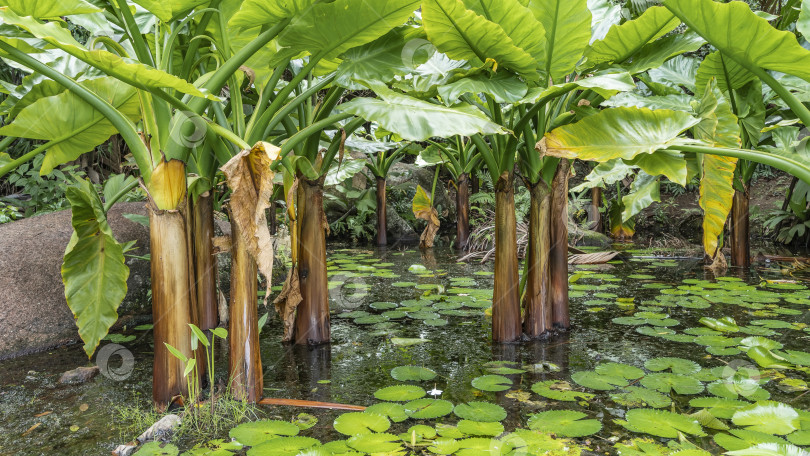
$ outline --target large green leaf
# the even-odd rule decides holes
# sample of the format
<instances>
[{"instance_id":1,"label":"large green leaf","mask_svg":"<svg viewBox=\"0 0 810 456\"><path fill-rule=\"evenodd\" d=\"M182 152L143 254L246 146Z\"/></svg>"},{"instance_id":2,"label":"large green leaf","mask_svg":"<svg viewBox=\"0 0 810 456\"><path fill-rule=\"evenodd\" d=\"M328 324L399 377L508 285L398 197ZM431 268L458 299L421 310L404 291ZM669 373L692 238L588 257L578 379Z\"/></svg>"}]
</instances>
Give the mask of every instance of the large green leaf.
<instances>
[{"instance_id":1,"label":"large green leaf","mask_svg":"<svg viewBox=\"0 0 810 456\"><path fill-rule=\"evenodd\" d=\"M598 432L602 429L602 425L600 421L595 419L584 419L587 415L579 411L567 410L550 410L530 415L527 425L531 429L540 432L557 434L558 436L571 437L582 437L594 434Z\"/></svg>"},{"instance_id":2,"label":"large green leaf","mask_svg":"<svg viewBox=\"0 0 810 456\"><path fill-rule=\"evenodd\" d=\"M643 153L651 154L660 149L683 142L678 135L699 121L686 113L680 111L639 109L620 107L606 109L594 115L587 117L576 123L560 127L546 134L538 145L545 154L563 158L579 158L583 160L605 161L617 158L630 160Z\"/></svg>"},{"instance_id":3,"label":"large green leaf","mask_svg":"<svg viewBox=\"0 0 810 456\"><path fill-rule=\"evenodd\" d=\"M556 81L573 71L583 52L590 42L591 34L591 16L587 0L528 0L527 5L537 19L543 26L545 33L545 54L540 62L545 75Z\"/></svg>"},{"instance_id":4,"label":"large green leaf","mask_svg":"<svg viewBox=\"0 0 810 456\"><path fill-rule=\"evenodd\" d=\"M419 0L379 0L372 2L361 0L338 0L328 3L324 2L318 3L295 16L289 26L284 29L278 40L280 45L288 48L293 53L305 51L326 59L335 58L350 49L376 40L395 27L405 23L419 6Z\"/></svg>"},{"instance_id":5,"label":"large green leaf","mask_svg":"<svg viewBox=\"0 0 810 456\"><path fill-rule=\"evenodd\" d=\"M622 424L632 431L650 434L655 436L667 438L676 438L681 433L699 436L705 435L699 423L695 420L686 416L662 410L646 409L634 409L627 412L625 416L627 422Z\"/></svg>"},{"instance_id":6,"label":"large green leaf","mask_svg":"<svg viewBox=\"0 0 810 456\"><path fill-rule=\"evenodd\" d=\"M614 4L609 0L587 0L588 8L592 15L592 20L591 24L592 34L590 41L592 43L597 40L603 39L607 34L611 27L620 25L622 18L622 4Z\"/></svg>"},{"instance_id":7,"label":"large green leaf","mask_svg":"<svg viewBox=\"0 0 810 456\"><path fill-rule=\"evenodd\" d=\"M160 89L165 88L174 89L184 93L213 100L219 99L212 94L203 92L192 84L173 75L136 61L124 58L105 50L89 50L76 41L68 30L55 22L42 23L30 17L21 17L9 10L0 9L0 18L5 23L15 25L25 30L32 35L58 48L100 70L107 74L136 87L147 89Z\"/></svg>"},{"instance_id":8,"label":"large green leaf","mask_svg":"<svg viewBox=\"0 0 810 456\"><path fill-rule=\"evenodd\" d=\"M241 28L249 28L273 24L277 23L286 18L291 17L306 10L314 3L313 0L244 0L240 6L239 12L233 15L228 24L230 27Z\"/></svg>"},{"instance_id":9,"label":"large green leaf","mask_svg":"<svg viewBox=\"0 0 810 456\"><path fill-rule=\"evenodd\" d=\"M102 11L102 9L84 0L0 0L0 7L5 6L21 16L31 16L37 18L57 18L63 16L92 13Z\"/></svg>"},{"instance_id":10,"label":"large green leaf","mask_svg":"<svg viewBox=\"0 0 810 456\"><path fill-rule=\"evenodd\" d=\"M156 16L163 22L168 22L174 17L183 12L187 12L196 7L210 2L210 0L131 0L135 3L146 9Z\"/></svg>"},{"instance_id":11,"label":"large green leaf","mask_svg":"<svg viewBox=\"0 0 810 456\"><path fill-rule=\"evenodd\" d=\"M526 84L515 76L507 72L499 72L494 75L490 75L486 73L481 73L460 79L450 84L438 87L438 93L446 105L450 105L458 102L460 97L465 94L474 94L485 93L498 103L512 103L522 99L526 94L528 89Z\"/></svg>"},{"instance_id":12,"label":"large green leaf","mask_svg":"<svg viewBox=\"0 0 810 456\"><path fill-rule=\"evenodd\" d=\"M349 50L342 56L343 60L338 67L336 77L337 83L345 87L356 88L357 84L353 80L374 80L387 83L394 79L398 75L402 75L414 70L415 67L425 62L432 47L421 45L419 41L408 41L408 28L401 27L393 30L372 42Z\"/></svg>"},{"instance_id":13,"label":"large green leaf","mask_svg":"<svg viewBox=\"0 0 810 456\"><path fill-rule=\"evenodd\" d=\"M791 32L778 30L771 26L767 20L756 15L745 2L735 1L727 3L720 3L709 0L665 0L664 5L693 30L697 32L721 52L750 71L760 68L791 74L810 81L810 52L802 47Z\"/></svg>"},{"instance_id":14,"label":"large green leaf","mask_svg":"<svg viewBox=\"0 0 810 456\"><path fill-rule=\"evenodd\" d=\"M66 190L66 197L71 205L74 234L67 248L61 270L67 302L76 319L80 337L84 342L84 349L88 356L92 355L102 338L106 336L110 328L118 319L117 308L126 296L129 270L125 263L122 245L116 241L108 224L101 200L91 183L82 179Z\"/></svg>"},{"instance_id":15,"label":"large green leaf","mask_svg":"<svg viewBox=\"0 0 810 456\"><path fill-rule=\"evenodd\" d=\"M799 416L798 412L787 404L771 401L761 401L747 407L737 410L731 419L735 425L744 426L749 430L764 432L769 434L780 435L788 434L799 428Z\"/></svg>"},{"instance_id":16,"label":"large green leaf","mask_svg":"<svg viewBox=\"0 0 810 456\"><path fill-rule=\"evenodd\" d=\"M660 202L660 182L657 176L647 174L646 172L640 171L637 175L631 186L630 193L622 197L622 204L623 208L622 217L622 221L627 221L644 209L648 207L654 202Z\"/></svg>"},{"instance_id":17,"label":"large green leaf","mask_svg":"<svg viewBox=\"0 0 810 456\"><path fill-rule=\"evenodd\" d=\"M683 155L680 152L660 150L653 154L641 154L636 156L636 158L627 162L630 165L639 167L646 173L654 176L663 175L673 182L677 183L683 186L686 186L688 172L687 167L687 163Z\"/></svg>"},{"instance_id":18,"label":"large green leaf","mask_svg":"<svg viewBox=\"0 0 810 456\"><path fill-rule=\"evenodd\" d=\"M689 52L697 51L706 41L698 34L688 30L684 33L680 34L673 34L656 40L643 46L640 50L632 55L622 66L627 71L634 74L659 67L671 58Z\"/></svg>"},{"instance_id":19,"label":"large green leaf","mask_svg":"<svg viewBox=\"0 0 810 456\"><path fill-rule=\"evenodd\" d=\"M82 154L92 150L117 132L116 128L100 113L71 92L66 91L57 95L42 98L24 108L17 116L12 124L0 128L0 135L52 141L58 141L47 152L40 171L42 175L49 174L54 167L76 159ZM141 114L139 101L134 88L112 77L86 80L80 84L93 92L132 120L137 121Z\"/></svg>"},{"instance_id":20,"label":"large green leaf","mask_svg":"<svg viewBox=\"0 0 810 456\"><path fill-rule=\"evenodd\" d=\"M625 61L647 44L659 38L673 30L678 24L678 19L663 7L651 7L635 20L628 21L621 25L612 27L603 40L596 41L586 51L584 55L585 59L584 66L591 67L603 63L611 62L620 63Z\"/></svg>"},{"instance_id":21,"label":"large green leaf","mask_svg":"<svg viewBox=\"0 0 810 456\"><path fill-rule=\"evenodd\" d=\"M724 454L735 456L808 456L810 454L799 447L789 444L766 443L762 443L751 447L734 451L730 451Z\"/></svg>"},{"instance_id":22,"label":"large green leaf","mask_svg":"<svg viewBox=\"0 0 810 456\"><path fill-rule=\"evenodd\" d=\"M714 257L718 248L718 238L722 234L727 217L731 210L734 195L733 182L737 159L732 157L726 157L706 154L701 156L702 166L702 175L700 181L700 192L699 205L704 210L703 225L703 238L704 250L709 256ZM714 79L712 79L703 90L703 94L697 109L701 120L694 130L696 138L708 143L723 147L739 147L740 141L736 115L732 113L728 102L716 87Z\"/></svg>"},{"instance_id":23,"label":"large green leaf","mask_svg":"<svg viewBox=\"0 0 810 456\"><path fill-rule=\"evenodd\" d=\"M695 83L696 73L700 64L699 60L693 57L680 56L676 56L656 68L649 70L649 75L654 81L675 86L681 86L689 90L694 93L696 92Z\"/></svg>"},{"instance_id":24,"label":"large green leaf","mask_svg":"<svg viewBox=\"0 0 810 456\"><path fill-rule=\"evenodd\" d=\"M375 83L372 88L380 98L376 99L360 97L339 106L341 110L378 123L387 130L395 133L407 140L421 141L433 137L448 137L456 135L468 136L476 133L489 134L502 134L507 133L502 127L492 122L475 107L465 104L460 104L450 107L435 104L395 92Z\"/></svg>"},{"instance_id":25,"label":"large green leaf","mask_svg":"<svg viewBox=\"0 0 810 456\"><path fill-rule=\"evenodd\" d=\"M496 11L501 12L507 11L502 23L495 23L469 9L462 0L425 0L422 4L423 23L429 39L438 49L453 59L468 60L479 66L488 60L492 60L499 66L513 71L531 80L538 80L537 68L538 62L532 51L544 50L540 39L542 26L527 9L514 0L506 0ZM525 41L514 41L506 30L520 31ZM486 0L485 4L499 3L493 0Z\"/></svg>"},{"instance_id":26,"label":"large green leaf","mask_svg":"<svg viewBox=\"0 0 810 456\"><path fill-rule=\"evenodd\" d=\"M580 192L586 189L597 187L605 188L625 178L635 171L635 167L629 165L620 159L614 159L600 163L585 177L585 181L577 187L571 189L571 192Z\"/></svg>"},{"instance_id":27,"label":"large green leaf","mask_svg":"<svg viewBox=\"0 0 810 456\"><path fill-rule=\"evenodd\" d=\"M735 61L727 57L723 57L722 53L715 51L706 56L700 65L695 76L695 93L702 94L711 78L716 79L717 87L723 92L728 92L730 89L735 90L739 89L752 80L756 78L754 74L744 68Z\"/></svg>"},{"instance_id":28,"label":"large green leaf","mask_svg":"<svg viewBox=\"0 0 810 456\"><path fill-rule=\"evenodd\" d=\"M807 39L810 37L810 2L806 1L802 1L801 8L796 25L797 30Z\"/></svg>"}]
</instances>

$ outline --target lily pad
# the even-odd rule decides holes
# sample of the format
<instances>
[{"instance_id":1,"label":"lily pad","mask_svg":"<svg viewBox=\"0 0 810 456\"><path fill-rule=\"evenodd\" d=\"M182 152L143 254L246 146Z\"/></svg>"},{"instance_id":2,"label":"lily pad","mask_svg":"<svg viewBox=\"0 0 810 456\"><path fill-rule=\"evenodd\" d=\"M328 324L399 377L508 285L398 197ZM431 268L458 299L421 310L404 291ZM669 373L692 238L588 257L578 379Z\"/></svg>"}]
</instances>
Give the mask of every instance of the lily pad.
<instances>
[{"instance_id":1,"label":"lily pad","mask_svg":"<svg viewBox=\"0 0 810 456\"><path fill-rule=\"evenodd\" d=\"M483 391L494 392L508 390L512 385L512 381L508 378L501 375L483 375L473 379L471 383L473 387Z\"/></svg>"},{"instance_id":2,"label":"lily pad","mask_svg":"<svg viewBox=\"0 0 810 456\"><path fill-rule=\"evenodd\" d=\"M539 413L533 415L529 418L528 425L532 430L550 433L566 437L581 437L594 434L601 430L602 426L600 421L593 419L584 419L587 415L581 412L569 410L553 410Z\"/></svg>"},{"instance_id":3,"label":"lily pad","mask_svg":"<svg viewBox=\"0 0 810 456\"><path fill-rule=\"evenodd\" d=\"M351 436L360 434L386 431L390 426L390 421L384 416L375 413L357 412L349 412L341 415L336 418L333 425L335 430L342 434Z\"/></svg>"},{"instance_id":4,"label":"lily pad","mask_svg":"<svg viewBox=\"0 0 810 456\"><path fill-rule=\"evenodd\" d=\"M761 401L739 410L732 416L732 422L736 425L741 426L745 426L747 430L757 431L775 435L786 435L800 428L798 412L787 404L771 401Z\"/></svg>"},{"instance_id":5,"label":"lily pad","mask_svg":"<svg viewBox=\"0 0 810 456\"><path fill-rule=\"evenodd\" d=\"M408 402L404 405L405 411L411 418L418 419L432 419L447 415L453 411L453 404L448 401L440 399L423 398Z\"/></svg>"},{"instance_id":6,"label":"lily pad","mask_svg":"<svg viewBox=\"0 0 810 456\"><path fill-rule=\"evenodd\" d=\"M724 433L717 433L713 438L716 443L723 448L729 451L742 450L764 443L787 444L788 442L781 438L768 433L761 432L743 429L732 429Z\"/></svg>"},{"instance_id":7,"label":"lily pad","mask_svg":"<svg viewBox=\"0 0 810 456\"><path fill-rule=\"evenodd\" d=\"M460 420L457 424L458 430L467 435L484 436L498 436L504 432L504 426L498 422L485 422L466 420Z\"/></svg>"},{"instance_id":8,"label":"lily pad","mask_svg":"<svg viewBox=\"0 0 810 456\"><path fill-rule=\"evenodd\" d=\"M485 402L479 402L469 402L464 404L460 404L455 407L454 412L460 418L468 420L486 422L494 422L501 421L506 418L507 414L504 408L496 404Z\"/></svg>"},{"instance_id":9,"label":"lily pad","mask_svg":"<svg viewBox=\"0 0 810 456\"><path fill-rule=\"evenodd\" d=\"M700 366L696 363L692 361L680 358L670 357L661 357L647 360L644 365L648 370L657 372L660 371L669 370L676 374L690 375L700 371Z\"/></svg>"},{"instance_id":10,"label":"lily pad","mask_svg":"<svg viewBox=\"0 0 810 456\"><path fill-rule=\"evenodd\" d=\"M701 436L705 435L699 423L692 418L682 415L662 410L650 409L632 409L626 413L625 417L627 421L621 424L631 431L649 434L660 437L669 438L674 438L678 437L679 432L692 435Z\"/></svg>"},{"instance_id":11,"label":"lily pad","mask_svg":"<svg viewBox=\"0 0 810 456\"><path fill-rule=\"evenodd\" d=\"M400 367L392 368L391 375L395 380L402 381L424 381L431 380L436 377L437 374L432 370L424 367L416 366L398 366Z\"/></svg>"},{"instance_id":12,"label":"lily pad","mask_svg":"<svg viewBox=\"0 0 810 456\"><path fill-rule=\"evenodd\" d=\"M593 371L581 371L573 373L572 377L573 381L585 387L597 390L612 390L621 387L627 386L629 382L625 378L600 374Z\"/></svg>"},{"instance_id":13,"label":"lily pad","mask_svg":"<svg viewBox=\"0 0 810 456\"><path fill-rule=\"evenodd\" d=\"M318 440L310 437L298 436L292 436L290 437L278 437L267 441L248 450L247 455L250 456L295 456L301 453L302 451L320 444Z\"/></svg>"},{"instance_id":14,"label":"lily pad","mask_svg":"<svg viewBox=\"0 0 810 456\"><path fill-rule=\"evenodd\" d=\"M598 365L595 369L597 373L608 376L624 378L630 380L634 380L643 377L646 373L642 370L633 366L625 364L612 362L609 362Z\"/></svg>"},{"instance_id":15,"label":"lily pad","mask_svg":"<svg viewBox=\"0 0 810 456\"><path fill-rule=\"evenodd\" d=\"M698 394L704 390L703 384L698 380L689 376L671 373L654 373L648 375L641 379L640 383L645 387L664 393L669 393L673 391L679 394Z\"/></svg>"},{"instance_id":16,"label":"lily pad","mask_svg":"<svg viewBox=\"0 0 810 456\"><path fill-rule=\"evenodd\" d=\"M668 407L672 402L670 397L651 389L634 386L628 386L621 392L611 394L611 399L618 404L630 407L644 407L661 408Z\"/></svg>"},{"instance_id":17,"label":"lily pad","mask_svg":"<svg viewBox=\"0 0 810 456\"><path fill-rule=\"evenodd\" d=\"M347 442L348 446L356 450L366 453L388 453L398 451L401 447L399 437L393 434L385 433L373 433L357 435L349 438Z\"/></svg>"},{"instance_id":18,"label":"lily pad","mask_svg":"<svg viewBox=\"0 0 810 456\"><path fill-rule=\"evenodd\" d=\"M395 385L379 389L373 394L377 399L385 401L406 402L424 397L426 393L424 389L414 385Z\"/></svg>"},{"instance_id":19,"label":"lily pad","mask_svg":"<svg viewBox=\"0 0 810 456\"><path fill-rule=\"evenodd\" d=\"M551 380L534 383L531 389L539 395L553 400L564 401L589 400L593 398L594 394L585 392L573 391L571 385L567 381Z\"/></svg>"},{"instance_id":20,"label":"lily pad","mask_svg":"<svg viewBox=\"0 0 810 456\"><path fill-rule=\"evenodd\" d=\"M278 420L259 420L238 425L230 430L229 436L244 445L251 446L255 446L280 436L296 436L299 432L299 427L292 423Z\"/></svg>"}]
</instances>

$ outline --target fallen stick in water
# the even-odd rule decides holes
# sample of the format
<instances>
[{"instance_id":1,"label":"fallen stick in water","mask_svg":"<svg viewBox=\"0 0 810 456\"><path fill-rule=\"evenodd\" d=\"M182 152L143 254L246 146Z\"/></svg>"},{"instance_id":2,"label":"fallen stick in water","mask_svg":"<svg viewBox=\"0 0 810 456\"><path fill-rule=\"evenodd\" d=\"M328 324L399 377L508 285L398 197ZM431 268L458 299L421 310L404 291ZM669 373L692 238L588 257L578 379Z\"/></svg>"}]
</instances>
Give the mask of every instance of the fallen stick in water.
<instances>
[{"instance_id":1,"label":"fallen stick in water","mask_svg":"<svg viewBox=\"0 0 810 456\"><path fill-rule=\"evenodd\" d=\"M300 407L317 408L344 410L364 411L367 407L363 406L351 405L344 404L323 402L291 399L273 398L262 398L258 404L265 405L292 406Z\"/></svg>"}]
</instances>

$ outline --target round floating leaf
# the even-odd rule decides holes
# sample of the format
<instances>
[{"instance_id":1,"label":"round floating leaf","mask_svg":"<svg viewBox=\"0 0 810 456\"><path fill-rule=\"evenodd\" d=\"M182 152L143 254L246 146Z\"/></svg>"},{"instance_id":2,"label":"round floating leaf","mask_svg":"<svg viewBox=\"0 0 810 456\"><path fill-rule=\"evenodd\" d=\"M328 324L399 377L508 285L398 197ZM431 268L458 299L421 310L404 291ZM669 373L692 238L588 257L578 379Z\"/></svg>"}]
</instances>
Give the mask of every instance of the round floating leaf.
<instances>
[{"instance_id":1,"label":"round floating leaf","mask_svg":"<svg viewBox=\"0 0 810 456\"><path fill-rule=\"evenodd\" d=\"M341 415L336 418L333 425L336 431L349 436L360 434L386 431L390 426L389 420L384 416L375 413L355 412L349 412Z\"/></svg>"},{"instance_id":2,"label":"round floating leaf","mask_svg":"<svg viewBox=\"0 0 810 456\"><path fill-rule=\"evenodd\" d=\"M252 448L247 453L248 456L295 456L299 454L304 450L308 449L320 444L320 441L310 437L298 436L280 437L274 438Z\"/></svg>"},{"instance_id":3,"label":"round floating leaf","mask_svg":"<svg viewBox=\"0 0 810 456\"><path fill-rule=\"evenodd\" d=\"M582 419L587 416L585 413L568 410L553 410L534 414L529 418L528 425L531 429L536 431L545 432L567 437L581 437L594 434L601 430L602 425L598 420L592 419Z\"/></svg>"},{"instance_id":4,"label":"round floating leaf","mask_svg":"<svg viewBox=\"0 0 810 456\"><path fill-rule=\"evenodd\" d=\"M440 318L436 318L434 319L429 319L423 320L423 323L429 326L439 327L440 326L445 326L449 323L448 320Z\"/></svg>"},{"instance_id":5,"label":"round floating leaf","mask_svg":"<svg viewBox=\"0 0 810 456\"><path fill-rule=\"evenodd\" d=\"M802 449L793 445L788 444L762 443L750 448L725 453L734 456L808 456L810 454Z\"/></svg>"},{"instance_id":6,"label":"round floating leaf","mask_svg":"<svg viewBox=\"0 0 810 456\"><path fill-rule=\"evenodd\" d=\"M292 423L276 420L260 420L241 424L231 429L228 435L243 445L251 446L255 446L279 436L293 436L297 435L299 431L299 427Z\"/></svg>"},{"instance_id":7,"label":"round floating leaf","mask_svg":"<svg viewBox=\"0 0 810 456\"><path fill-rule=\"evenodd\" d=\"M642 370L633 366L625 364L612 362L609 362L598 365L595 370L598 374L624 378L630 380L634 380L643 377L646 373Z\"/></svg>"},{"instance_id":8,"label":"round floating leaf","mask_svg":"<svg viewBox=\"0 0 810 456\"><path fill-rule=\"evenodd\" d=\"M713 438L716 443L723 448L729 451L741 450L749 448L762 443L788 444L786 440L767 433L743 429L730 429L729 434L723 433L716 433Z\"/></svg>"},{"instance_id":9,"label":"round floating leaf","mask_svg":"<svg viewBox=\"0 0 810 456\"><path fill-rule=\"evenodd\" d=\"M424 367L416 366L398 366L400 367L392 368L391 375L395 380L402 381L424 381L431 380L436 377L437 374L432 370Z\"/></svg>"},{"instance_id":10,"label":"round floating leaf","mask_svg":"<svg viewBox=\"0 0 810 456\"><path fill-rule=\"evenodd\" d=\"M374 302L368 305L375 310L388 310L393 309L397 307L397 304L392 302Z\"/></svg>"},{"instance_id":11,"label":"round floating leaf","mask_svg":"<svg viewBox=\"0 0 810 456\"><path fill-rule=\"evenodd\" d=\"M494 439L486 438L467 438L459 441L461 448L454 454L457 456L499 456L509 454L512 449L512 445L506 442Z\"/></svg>"},{"instance_id":12,"label":"round floating leaf","mask_svg":"<svg viewBox=\"0 0 810 456\"><path fill-rule=\"evenodd\" d=\"M468 402L470 403L460 404L455 407L454 412L460 418L473 421L490 422L495 422L500 421L506 418L507 414L504 408L496 404L484 402Z\"/></svg>"},{"instance_id":13,"label":"round floating leaf","mask_svg":"<svg viewBox=\"0 0 810 456\"><path fill-rule=\"evenodd\" d=\"M647 360L644 365L650 371L656 371L670 370L676 374L690 375L700 371L700 366L696 363L692 361L680 358L670 357L662 357Z\"/></svg>"},{"instance_id":14,"label":"round floating leaf","mask_svg":"<svg viewBox=\"0 0 810 456\"><path fill-rule=\"evenodd\" d=\"M405 402L421 398L426 394L425 390L415 385L396 385L379 389L374 394L375 398L385 401Z\"/></svg>"},{"instance_id":15,"label":"round floating leaf","mask_svg":"<svg viewBox=\"0 0 810 456\"><path fill-rule=\"evenodd\" d=\"M506 375L522 374L526 372L526 370L505 366L501 366L497 367L488 367L487 370L488 371L495 374Z\"/></svg>"},{"instance_id":16,"label":"round floating leaf","mask_svg":"<svg viewBox=\"0 0 810 456\"><path fill-rule=\"evenodd\" d=\"M387 433L372 433L353 436L347 442L348 446L356 450L366 453L387 453L394 452L401 449L398 436Z\"/></svg>"},{"instance_id":17,"label":"round floating leaf","mask_svg":"<svg viewBox=\"0 0 810 456\"><path fill-rule=\"evenodd\" d=\"M628 381L625 378L606 375L603 375L593 371L580 371L572 374L572 380L582 386L596 390L612 390L618 387L624 387L628 385Z\"/></svg>"},{"instance_id":18,"label":"round floating leaf","mask_svg":"<svg viewBox=\"0 0 810 456\"><path fill-rule=\"evenodd\" d=\"M776 435L786 435L800 428L798 412L787 404L771 401L761 401L747 407L737 410L731 419L735 425L744 426L749 430L763 432Z\"/></svg>"},{"instance_id":19,"label":"round floating leaf","mask_svg":"<svg viewBox=\"0 0 810 456\"><path fill-rule=\"evenodd\" d=\"M787 440L796 445L800 445L805 446L810 445L810 430L798 430L786 436Z\"/></svg>"},{"instance_id":20,"label":"round floating leaf","mask_svg":"<svg viewBox=\"0 0 810 456\"><path fill-rule=\"evenodd\" d=\"M460 449L460 445L458 441L454 438L441 438L433 440L431 445L427 448L430 452L434 454L445 455L449 455L454 453Z\"/></svg>"},{"instance_id":21,"label":"round floating leaf","mask_svg":"<svg viewBox=\"0 0 810 456\"><path fill-rule=\"evenodd\" d=\"M468 435L485 436L498 436L504 432L504 426L498 422L485 422L466 420L460 420L457 425L458 430L463 433Z\"/></svg>"},{"instance_id":22,"label":"round floating leaf","mask_svg":"<svg viewBox=\"0 0 810 456\"><path fill-rule=\"evenodd\" d=\"M726 419L730 419L737 410L750 405L750 403L743 401L733 399L706 397L698 397L690 400L689 404L693 407L698 407L705 408L715 417Z\"/></svg>"},{"instance_id":23,"label":"round floating leaf","mask_svg":"<svg viewBox=\"0 0 810 456\"><path fill-rule=\"evenodd\" d=\"M422 398L409 402L404 405L406 413L412 418L417 419L432 419L447 415L453 411L453 404L446 400L426 398Z\"/></svg>"},{"instance_id":24,"label":"round floating leaf","mask_svg":"<svg viewBox=\"0 0 810 456\"><path fill-rule=\"evenodd\" d=\"M366 408L365 412L372 413L384 416L395 422L401 422L407 420L408 416L402 404L390 402L383 402L374 404Z\"/></svg>"},{"instance_id":25,"label":"round floating leaf","mask_svg":"<svg viewBox=\"0 0 810 456\"><path fill-rule=\"evenodd\" d=\"M409 442L415 436L417 441L423 439L433 439L437 434L436 429L433 427L425 425L414 425L409 428L405 436L404 440Z\"/></svg>"},{"instance_id":26,"label":"round floating leaf","mask_svg":"<svg viewBox=\"0 0 810 456\"><path fill-rule=\"evenodd\" d=\"M667 438L677 438L679 432L686 434L701 436L705 435L699 423L695 420L686 416L666 411L653 409L632 409L626 413L626 423L621 423L628 429L635 432L650 434L655 436Z\"/></svg>"},{"instance_id":27,"label":"round floating leaf","mask_svg":"<svg viewBox=\"0 0 810 456\"><path fill-rule=\"evenodd\" d=\"M509 389L512 385L512 381L508 378L501 375L484 375L475 378L471 381L472 386L480 390L490 392L503 391Z\"/></svg>"},{"instance_id":28,"label":"round floating leaf","mask_svg":"<svg viewBox=\"0 0 810 456\"><path fill-rule=\"evenodd\" d=\"M683 375L671 373L654 373L648 375L641 379L640 383L645 387L664 393L670 393L670 391L674 391L679 394L698 394L704 390L703 384L695 378Z\"/></svg>"},{"instance_id":29,"label":"round floating leaf","mask_svg":"<svg viewBox=\"0 0 810 456\"><path fill-rule=\"evenodd\" d=\"M611 394L611 399L621 405L632 407L644 407L661 408L668 407L672 402L670 397L651 389L640 387L630 386L625 388L623 392Z\"/></svg>"},{"instance_id":30,"label":"round floating leaf","mask_svg":"<svg viewBox=\"0 0 810 456\"><path fill-rule=\"evenodd\" d=\"M552 380L548 380L533 384L531 389L539 395L553 400L564 401L589 400L593 398L594 394L576 391L573 391L570 383L564 381Z\"/></svg>"}]
</instances>

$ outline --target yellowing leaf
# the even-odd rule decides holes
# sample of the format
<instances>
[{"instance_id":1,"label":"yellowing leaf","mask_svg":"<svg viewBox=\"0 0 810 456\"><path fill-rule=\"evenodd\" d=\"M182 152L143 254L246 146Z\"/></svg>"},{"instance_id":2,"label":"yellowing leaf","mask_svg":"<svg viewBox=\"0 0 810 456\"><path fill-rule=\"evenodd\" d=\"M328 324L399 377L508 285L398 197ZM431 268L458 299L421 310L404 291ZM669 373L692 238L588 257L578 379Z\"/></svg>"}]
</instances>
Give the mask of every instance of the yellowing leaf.
<instances>
[{"instance_id":1,"label":"yellowing leaf","mask_svg":"<svg viewBox=\"0 0 810 456\"><path fill-rule=\"evenodd\" d=\"M416 218L427 221L427 225L420 237L420 247L425 248L432 248L435 236L438 231L440 224L438 217L438 213L432 205L431 199L422 187L417 185L417 190L412 205L412 210Z\"/></svg>"},{"instance_id":2,"label":"yellowing leaf","mask_svg":"<svg viewBox=\"0 0 810 456\"><path fill-rule=\"evenodd\" d=\"M187 188L186 181L185 163L177 159L173 159L169 161L162 161L154 168L150 181L147 186L148 193L151 199L159 210L176 210L185 197Z\"/></svg>"}]
</instances>

